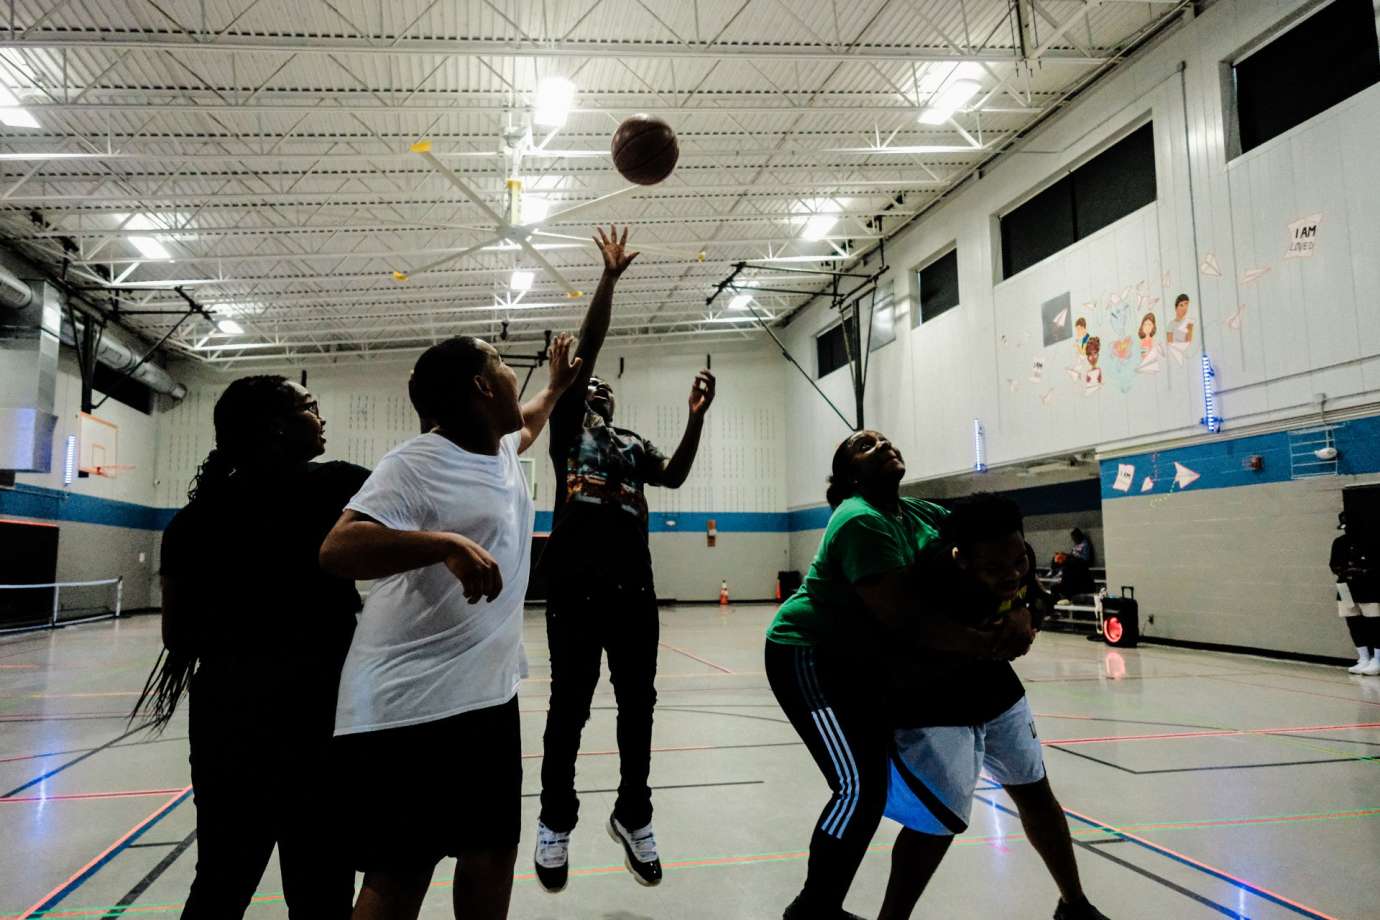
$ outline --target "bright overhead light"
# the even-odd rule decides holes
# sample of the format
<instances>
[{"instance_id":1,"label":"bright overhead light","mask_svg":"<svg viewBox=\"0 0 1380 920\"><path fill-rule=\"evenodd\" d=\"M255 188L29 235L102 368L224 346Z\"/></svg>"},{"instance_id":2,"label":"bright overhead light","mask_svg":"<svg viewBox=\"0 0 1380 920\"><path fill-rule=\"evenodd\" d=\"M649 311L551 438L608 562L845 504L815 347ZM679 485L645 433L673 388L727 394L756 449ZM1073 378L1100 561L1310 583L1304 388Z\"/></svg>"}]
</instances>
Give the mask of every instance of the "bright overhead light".
<instances>
[{"instance_id":1,"label":"bright overhead light","mask_svg":"<svg viewBox=\"0 0 1380 920\"><path fill-rule=\"evenodd\" d=\"M561 77L548 77L539 82L534 101L533 123L541 127L558 128L564 125L574 101L576 86L570 81Z\"/></svg>"},{"instance_id":2,"label":"bright overhead light","mask_svg":"<svg viewBox=\"0 0 1380 920\"><path fill-rule=\"evenodd\" d=\"M956 111L972 99L981 89L981 85L973 80L957 80L938 92L921 112L917 119L923 124L936 125L942 124L950 119Z\"/></svg>"},{"instance_id":3,"label":"bright overhead light","mask_svg":"<svg viewBox=\"0 0 1380 920\"><path fill-rule=\"evenodd\" d=\"M129 238L129 242L138 250L145 259L152 260L167 260L172 258L171 254L163 244L153 237L136 236Z\"/></svg>"},{"instance_id":4,"label":"bright overhead light","mask_svg":"<svg viewBox=\"0 0 1380 920\"><path fill-rule=\"evenodd\" d=\"M550 201L542 195L523 194L521 201L521 219L523 224L537 224L546 219L550 210Z\"/></svg>"},{"instance_id":5,"label":"bright overhead light","mask_svg":"<svg viewBox=\"0 0 1380 920\"><path fill-rule=\"evenodd\" d=\"M534 272L523 270L514 270L511 275L510 282L510 289L516 292L524 292L530 290L533 284L534 278Z\"/></svg>"},{"instance_id":6,"label":"bright overhead light","mask_svg":"<svg viewBox=\"0 0 1380 920\"><path fill-rule=\"evenodd\" d=\"M837 216L828 214L817 214L807 219L802 234L803 239L810 241L818 241L824 239L837 222Z\"/></svg>"},{"instance_id":7,"label":"bright overhead light","mask_svg":"<svg viewBox=\"0 0 1380 920\"><path fill-rule=\"evenodd\" d=\"M20 106L20 101L13 91L7 86L0 84L0 122L9 127L32 128L42 127L31 112Z\"/></svg>"},{"instance_id":8,"label":"bright overhead light","mask_svg":"<svg viewBox=\"0 0 1380 920\"><path fill-rule=\"evenodd\" d=\"M728 309L734 311L746 309L752 301L752 295L745 293L738 293L729 302Z\"/></svg>"},{"instance_id":9,"label":"bright overhead light","mask_svg":"<svg viewBox=\"0 0 1380 920\"><path fill-rule=\"evenodd\" d=\"M216 326L220 332L229 335L240 335L244 333L244 329L237 321L226 318L217 321Z\"/></svg>"}]
</instances>

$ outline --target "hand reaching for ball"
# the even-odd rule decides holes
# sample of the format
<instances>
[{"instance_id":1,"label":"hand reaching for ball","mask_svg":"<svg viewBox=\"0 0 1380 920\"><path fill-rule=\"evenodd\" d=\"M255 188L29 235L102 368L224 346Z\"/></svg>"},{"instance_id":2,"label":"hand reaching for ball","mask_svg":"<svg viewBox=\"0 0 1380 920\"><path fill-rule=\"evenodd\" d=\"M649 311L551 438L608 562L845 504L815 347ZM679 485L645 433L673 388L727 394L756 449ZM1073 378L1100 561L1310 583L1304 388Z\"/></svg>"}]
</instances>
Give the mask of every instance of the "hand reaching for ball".
<instances>
[{"instance_id":1,"label":"hand reaching for ball","mask_svg":"<svg viewBox=\"0 0 1380 920\"><path fill-rule=\"evenodd\" d=\"M692 390L689 399L689 407L692 417L698 417L703 415L713 402L715 394L716 379L708 369L698 373L692 386Z\"/></svg>"},{"instance_id":2,"label":"hand reaching for ball","mask_svg":"<svg viewBox=\"0 0 1380 920\"><path fill-rule=\"evenodd\" d=\"M552 390L562 393L568 388L578 375L583 363L582 359L571 354L574 343L574 337L567 333L561 333L554 338L550 344L548 365L549 385Z\"/></svg>"},{"instance_id":3,"label":"hand reaching for ball","mask_svg":"<svg viewBox=\"0 0 1380 920\"><path fill-rule=\"evenodd\" d=\"M594 240L602 255L606 272L616 276L621 275L639 253L635 251L626 251L628 227L624 227L620 238L616 227L611 225L607 236L601 227L596 228L597 235Z\"/></svg>"}]
</instances>

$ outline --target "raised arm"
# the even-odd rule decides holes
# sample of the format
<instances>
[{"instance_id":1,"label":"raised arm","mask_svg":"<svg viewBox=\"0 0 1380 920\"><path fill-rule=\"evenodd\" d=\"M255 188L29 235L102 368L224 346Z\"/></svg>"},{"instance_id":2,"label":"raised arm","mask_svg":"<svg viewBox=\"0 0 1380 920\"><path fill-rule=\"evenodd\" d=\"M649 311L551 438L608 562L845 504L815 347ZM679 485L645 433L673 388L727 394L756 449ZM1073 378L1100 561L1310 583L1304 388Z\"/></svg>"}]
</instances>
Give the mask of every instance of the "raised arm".
<instances>
[{"instance_id":1,"label":"raised arm","mask_svg":"<svg viewBox=\"0 0 1380 920\"><path fill-rule=\"evenodd\" d=\"M339 577L358 580L381 578L443 562L461 583L467 600L475 604L482 598L493 601L502 590L502 577L497 562L478 543L456 533L396 530L356 511L347 509L328 534L320 550L320 564L324 570Z\"/></svg>"},{"instance_id":2,"label":"raised arm","mask_svg":"<svg viewBox=\"0 0 1380 920\"><path fill-rule=\"evenodd\" d=\"M658 484L670 488L679 488L687 479L696 457L703 429L705 415L714 398L716 382L714 375L707 369L696 375L689 400L689 416L686 429L674 454L664 465Z\"/></svg>"},{"instance_id":3,"label":"raised arm","mask_svg":"<svg viewBox=\"0 0 1380 920\"><path fill-rule=\"evenodd\" d=\"M628 227L624 227L620 238L616 228L611 226L607 235L602 228L597 228L594 241L602 256L604 270L578 333L576 360L581 363L568 388L558 402L555 410L559 416L578 413L586 398L587 387L610 325L613 293L618 279L639 253L626 250Z\"/></svg>"},{"instance_id":4,"label":"raised arm","mask_svg":"<svg viewBox=\"0 0 1380 920\"><path fill-rule=\"evenodd\" d=\"M522 406L523 427L518 451L523 454L536 441L558 401L580 373L583 363L579 357L571 358L570 351L573 339L569 334L562 333L552 340L549 351L548 366L548 384L537 395Z\"/></svg>"}]
</instances>

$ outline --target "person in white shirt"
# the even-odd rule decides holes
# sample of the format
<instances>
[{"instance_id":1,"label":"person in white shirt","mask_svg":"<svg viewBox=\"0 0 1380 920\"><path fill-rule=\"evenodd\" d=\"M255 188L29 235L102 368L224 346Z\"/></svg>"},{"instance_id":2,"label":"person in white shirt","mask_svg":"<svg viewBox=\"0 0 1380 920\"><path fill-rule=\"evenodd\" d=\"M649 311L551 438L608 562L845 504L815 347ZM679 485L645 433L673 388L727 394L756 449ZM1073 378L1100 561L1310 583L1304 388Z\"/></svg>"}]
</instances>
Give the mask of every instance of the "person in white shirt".
<instances>
[{"instance_id":1,"label":"person in white shirt","mask_svg":"<svg viewBox=\"0 0 1380 920\"><path fill-rule=\"evenodd\" d=\"M535 509L517 457L536 440L557 400L578 373L580 360L570 358L572 337L562 334L551 343L548 386L526 405L520 404L516 375L491 345L473 337L453 337L425 351L414 368L408 391L416 411L434 427L387 453L350 503L320 549L322 568L344 578L378 580L368 596L344 666L337 699L335 753L349 806L344 844L364 878L353 920L411 920L418 915L437 863L445 856L458 857L452 892L455 914L468 920L496 920L507 916L520 826L521 758L517 690L527 668L520 638Z\"/></svg>"}]
</instances>

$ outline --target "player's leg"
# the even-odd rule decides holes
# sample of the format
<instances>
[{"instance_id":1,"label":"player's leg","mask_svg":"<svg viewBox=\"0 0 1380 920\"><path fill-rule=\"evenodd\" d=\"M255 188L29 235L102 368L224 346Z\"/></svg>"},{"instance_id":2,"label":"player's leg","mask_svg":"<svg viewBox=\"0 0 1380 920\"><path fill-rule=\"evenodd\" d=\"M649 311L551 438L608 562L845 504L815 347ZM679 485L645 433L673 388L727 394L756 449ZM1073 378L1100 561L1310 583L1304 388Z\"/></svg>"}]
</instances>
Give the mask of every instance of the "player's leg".
<instances>
[{"instance_id":1,"label":"player's leg","mask_svg":"<svg viewBox=\"0 0 1380 920\"><path fill-rule=\"evenodd\" d=\"M516 696L506 704L468 713L462 744L471 751L463 778L471 803L457 818L466 825L455 830L460 836L458 850L446 849L458 853L452 894L455 916L461 920L502 920L507 916L513 885L513 874L520 834L522 785L521 734L518 701Z\"/></svg>"},{"instance_id":2,"label":"player's leg","mask_svg":"<svg viewBox=\"0 0 1380 920\"><path fill-rule=\"evenodd\" d=\"M620 761L620 784L610 823L611 834L624 848L628 867L642 884L658 884L661 878L661 868L652 828L652 805L649 778L653 721L656 696L655 681L659 635L659 614L652 586L620 591L615 609L608 610L604 640L617 709L617 739Z\"/></svg>"},{"instance_id":3,"label":"player's leg","mask_svg":"<svg viewBox=\"0 0 1380 920\"><path fill-rule=\"evenodd\" d=\"M1365 602L1357 605L1362 613L1360 627L1363 643L1370 655L1370 661L1356 672L1368 676L1380 675L1380 603Z\"/></svg>"},{"instance_id":4,"label":"player's leg","mask_svg":"<svg viewBox=\"0 0 1380 920\"><path fill-rule=\"evenodd\" d=\"M954 839L952 834L926 834L903 827L898 834L893 847L891 869L882 906L877 920L907 920Z\"/></svg>"},{"instance_id":5,"label":"player's leg","mask_svg":"<svg viewBox=\"0 0 1380 920\"><path fill-rule=\"evenodd\" d=\"M360 892L350 920L414 920L420 913L422 904L429 889L434 869L434 865L431 869L372 871L365 872Z\"/></svg>"},{"instance_id":6,"label":"player's leg","mask_svg":"<svg viewBox=\"0 0 1380 920\"><path fill-rule=\"evenodd\" d=\"M766 674L776 698L828 782L832 794L815 823L811 839L805 884L798 898L786 909L786 918L845 918L841 905L879 824L886 799L888 730L857 693L868 685L865 677L847 674L847 667L820 654L813 648L766 642Z\"/></svg>"},{"instance_id":7,"label":"player's leg","mask_svg":"<svg viewBox=\"0 0 1380 920\"><path fill-rule=\"evenodd\" d=\"M551 671L551 694L543 740L541 811L540 822L550 829L568 834L578 821L578 801L575 791L575 771L582 730L589 717L591 699L599 677L602 652L597 617L604 615L587 588L553 584L546 615Z\"/></svg>"},{"instance_id":8,"label":"player's leg","mask_svg":"<svg viewBox=\"0 0 1380 920\"><path fill-rule=\"evenodd\" d=\"M986 769L1004 788L1015 804L1028 840L1041 858L1059 890L1060 900L1054 916L1062 920L1106 920L1088 901L1082 888L1067 819L1048 781L1033 717L1026 698L1022 697L1015 705L979 730Z\"/></svg>"}]
</instances>

